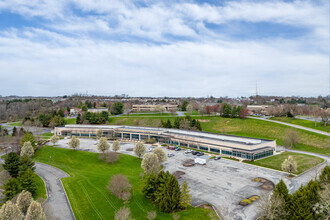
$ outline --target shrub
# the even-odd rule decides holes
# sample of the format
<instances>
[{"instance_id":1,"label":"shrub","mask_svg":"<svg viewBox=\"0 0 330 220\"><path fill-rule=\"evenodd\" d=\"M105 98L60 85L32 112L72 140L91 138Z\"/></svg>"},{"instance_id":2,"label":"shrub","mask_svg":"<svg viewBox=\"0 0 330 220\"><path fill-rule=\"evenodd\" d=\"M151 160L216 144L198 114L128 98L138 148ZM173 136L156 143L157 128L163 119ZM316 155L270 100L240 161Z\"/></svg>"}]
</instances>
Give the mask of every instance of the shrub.
<instances>
[{"instance_id":1,"label":"shrub","mask_svg":"<svg viewBox=\"0 0 330 220\"><path fill-rule=\"evenodd\" d=\"M130 197L130 191L132 186L131 185L128 180L126 176L119 174L118 174L114 176L113 177L109 182L107 188L113 194L118 198L124 200L128 200Z\"/></svg>"},{"instance_id":2,"label":"shrub","mask_svg":"<svg viewBox=\"0 0 330 220\"><path fill-rule=\"evenodd\" d=\"M106 161L112 164L116 162L119 158L119 154L116 152L108 152L106 155Z\"/></svg>"},{"instance_id":3,"label":"shrub","mask_svg":"<svg viewBox=\"0 0 330 220\"><path fill-rule=\"evenodd\" d=\"M247 205L251 204L251 200L247 199L243 199L242 201L241 199L240 205L244 205L242 206Z\"/></svg>"},{"instance_id":4,"label":"shrub","mask_svg":"<svg viewBox=\"0 0 330 220\"><path fill-rule=\"evenodd\" d=\"M257 196L253 196L248 199L251 200L253 202L259 199L261 197Z\"/></svg>"}]
</instances>

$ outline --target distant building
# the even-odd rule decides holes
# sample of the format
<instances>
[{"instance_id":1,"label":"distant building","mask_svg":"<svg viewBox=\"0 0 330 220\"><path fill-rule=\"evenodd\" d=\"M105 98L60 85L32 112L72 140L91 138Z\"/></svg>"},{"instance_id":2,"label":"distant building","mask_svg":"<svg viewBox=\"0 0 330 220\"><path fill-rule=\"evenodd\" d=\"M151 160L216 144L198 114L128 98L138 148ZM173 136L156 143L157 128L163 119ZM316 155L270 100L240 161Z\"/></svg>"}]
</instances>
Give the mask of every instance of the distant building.
<instances>
[{"instance_id":1,"label":"distant building","mask_svg":"<svg viewBox=\"0 0 330 220\"><path fill-rule=\"evenodd\" d=\"M77 115L82 112L81 109L77 108L70 108L70 115L74 116Z\"/></svg>"},{"instance_id":2,"label":"distant building","mask_svg":"<svg viewBox=\"0 0 330 220\"><path fill-rule=\"evenodd\" d=\"M120 140L139 141L154 139L160 144L165 144L184 147L201 150L241 159L254 160L273 155L276 150L276 140L271 140L261 139L229 135L192 131L162 128L142 127L131 126L99 125L66 125L63 127L56 127L54 132L56 135L65 136L96 137L97 130L102 129L103 133L103 136L109 136L114 137Z\"/></svg>"},{"instance_id":3,"label":"distant building","mask_svg":"<svg viewBox=\"0 0 330 220\"><path fill-rule=\"evenodd\" d=\"M161 108L165 109L165 111L177 110L178 106L176 105L150 105L152 104L148 105L147 104L143 105L133 105L132 108L133 111L157 111L157 109L161 109Z\"/></svg>"},{"instance_id":4,"label":"distant building","mask_svg":"<svg viewBox=\"0 0 330 220\"><path fill-rule=\"evenodd\" d=\"M87 112L98 113L102 113L103 111L108 112L108 108L92 108L87 110L89 111Z\"/></svg>"},{"instance_id":5,"label":"distant building","mask_svg":"<svg viewBox=\"0 0 330 220\"><path fill-rule=\"evenodd\" d=\"M269 106L267 105L247 105L247 109L249 110L250 114L259 114L268 115L268 110Z\"/></svg>"}]
</instances>

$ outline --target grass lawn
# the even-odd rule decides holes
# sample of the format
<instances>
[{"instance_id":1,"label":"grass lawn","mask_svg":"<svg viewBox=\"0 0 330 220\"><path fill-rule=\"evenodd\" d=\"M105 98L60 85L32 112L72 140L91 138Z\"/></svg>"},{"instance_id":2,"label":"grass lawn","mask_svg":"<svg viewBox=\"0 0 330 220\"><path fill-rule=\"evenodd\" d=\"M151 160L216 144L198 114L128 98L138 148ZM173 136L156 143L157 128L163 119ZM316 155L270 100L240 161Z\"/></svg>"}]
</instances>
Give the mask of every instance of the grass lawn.
<instances>
[{"instance_id":1,"label":"grass lawn","mask_svg":"<svg viewBox=\"0 0 330 220\"><path fill-rule=\"evenodd\" d=\"M44 139L50 139L54 134L50 132L47 132L42 134L41 133L41 137Z\"/></svg>"},{"instance_id":2,"label":"grass lawn","mask_svg":"<svg viewBox=\"0 0 330 220\"><path fill-rule=\"evenodd\" d=\"M124 115L126 114L119 116L122 117L129 117L133 116L133 117L137 116L141 117L148 116L170 116L170 114L168 113L143 113L145 114L139 113L133 113L129 115Z\"/></svg>"},{"instance_id":3,"label":"grass lawn","mask_svg":"<svg viewBox=\"0 0 330 220\"><path fill-rule=\"evenodd\" d=\"M299 129L292 128L288 126L266 121L251 119L228 118L224 118L217 116L195 116L194 119L200 120L203 131L217 133L223 133L233 135L276 140L278 145L283 145L285 136L288 129L295 129L299 137L298 143L294 149L299 150L318 153L328 155L330 155L330 138L327 136ZM109 124L121 125L144 126L155 127L159 127L162 119L164 121L170 119L173 125L175 116L163 117L153 117L147 118L135 117L129 116L131 117L124 117L110 118Z\"/></svg>"},{"instance_id":4,"label":"grass lawn","mask_svg":"<svg viewBox=\"0 0 330 220\"><path fill-rule=\"evenodd\" d=\"M299 174L323 162L325 160L324 159L317 157L309 155L302 154L290 152L283 152L283 153L255 161L251 162L245 162L247 163L265 167L274 169L278 170L282 170L281 166L284 161L284 160L288 158L288 156L292 156L297 163L297 172L294 174Z\"/></svg>"},{"instance_id":5,"label":"grass lawn","mask_svg":"<svg viewBox=\"0 0 330 220\"><path fill-rule=\"evenodd\" d=\"M43 200L47 199L47 197L45 185L43 180L37 175L36 174L36 179L37 189L36 193L34 197L34 199L38 199L41 198Z\"/></svg>"},{"instance_id":6,"label":"grass lawn","mask_svg":"<svg viewBox=\"0 0 330 220\"><path fill-rule=\"evenodd\" d=\"M308 120L300 119L296 118L280 117L272 117L271 120L275 120L287 123L293 124L310 128L322 131L329 132L330 132L330 127L329 125L325 127L324 125L323 127L323 123L317 122L316 127L315 126L315 122Z\"/></svg>"},{"instance_id":7,"label":"grass lawn","mask_svg":"<svg viewBox=\"0 0 330 220\"><path fill-rule=\"evenodd\" d=\"M68 124L76 124L76 118L64 118L67 125Z\"/></svg>"},{"instance_id":8,"label":"grass lawn","mask_svg":"<svg viewBox=\"0 0 330 220\"><path fill-rule=\"evenodd\" d=\"M14 123L10 123L7 125L14 126L22 126L22 122L12 122Z\"/></svg>"},{"instance_id":9,"label":"grass lawn","mask_svg":"<svg viewBox=\"0 0 330 220\"><path fill-rule=\"evenodd\" d=\"M191 116L200 115L199 111L195 110L194 110L191 115ZM185 115L189 115L186 111L184 114Z\"/></svg>"},{"instance_id":10,"label":"grass lawn","mask_svg":"<svg viewBox=\"0 0 330 220\"><path fill-rule=\"evenodd\" d=\"M62 181L67 193L76 218L79 219L114 219L114 215L117 210L124 205L122 201L118 199L114 196L106 189L106 185L113 175L118 174L126 175L132 185L132 196L128 204L130 208L133 219L146 219L146 215L148 211L153 210L157 211L157 219L172 219L170 214L166 214L161 212L148 200L144 197L141 191L142 187L142 183L140 175L143 171L140 165L141 161L137 158L129 155L120 154L120 158L115 164L111 165L100 160L98 154L89 152L77 151L69 149L64 149L48 146L44 146L35 153L35 160L41 162L54 166L68 173L70 177L62 179ZM210 219L208 215L214 215L214 211L194 207L190 207L189 209L179 212L180 219Z\"/></svg>"}]
</instances>

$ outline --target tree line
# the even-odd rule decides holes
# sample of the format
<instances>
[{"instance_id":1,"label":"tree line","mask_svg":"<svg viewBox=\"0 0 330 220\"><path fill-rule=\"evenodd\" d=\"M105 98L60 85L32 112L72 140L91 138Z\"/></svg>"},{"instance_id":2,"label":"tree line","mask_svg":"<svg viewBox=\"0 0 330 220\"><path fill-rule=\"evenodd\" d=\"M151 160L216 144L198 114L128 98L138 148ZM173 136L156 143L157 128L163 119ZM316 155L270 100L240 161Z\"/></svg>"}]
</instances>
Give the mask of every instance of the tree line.
<instances>
[{"instance_id":1,"label":"tree line","mask_svg":"<svg viewBox=\"0 0 330 220\"><path fill-rule=\"evenodd\" d=\"M200 131L202 130L201 125L199 121L189 116L185 116L187 117L176 117L174 121L173 126L169 119L166 121L161 120L161 127L166 128L172 128L190 130L195 130Z\"/></svg>"}]
</instances>

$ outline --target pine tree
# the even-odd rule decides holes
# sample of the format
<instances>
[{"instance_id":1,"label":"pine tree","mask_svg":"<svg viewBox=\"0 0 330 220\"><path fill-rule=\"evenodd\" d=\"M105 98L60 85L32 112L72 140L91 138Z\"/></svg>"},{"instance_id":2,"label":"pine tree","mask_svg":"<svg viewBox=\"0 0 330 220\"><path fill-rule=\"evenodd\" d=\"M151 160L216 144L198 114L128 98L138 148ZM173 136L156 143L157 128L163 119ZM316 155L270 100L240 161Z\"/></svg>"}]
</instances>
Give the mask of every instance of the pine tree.
<instances>
[{"instance_id":1,"label":"pine tree","mask_svg":"<svg viewBox=\"0 0 330 220\"><path fill-rule=\"evenodd\" d=\"M290 219L295 220L303 220L301 219L308 220L312 220L313 218L313 212L311 212L311 209L310 204L308 200L308 196L303 186L302 186L292 195L292 199L290 199L289 203L288 208Z\"/></svg>"},{"instance_id":2,"label":"pine tree","mask_svg":"<svg viewBox=\"0 0 330 220\"><path fill-rule=\"evenodd\" d=\"M174 121L173 129L174 128L179 129L180 127L180 123L181 119L178 117L176 117Z\"/></svg>"},{"instance_id":3,"label":"pine tree","mask_svg":"<svg viewBox=\"0 0 330 220\"><path fill-rule=\"evenodd\" d=\"M76 124L82 124L81 114L79 113L77 116L76 120Z\"/></svg>"},{"instance_id":4,"label":"pine tree","mask_svg":"<svg viewBox=\"0 0 330 220\"><path fill-rule=\"evenodd\" d=\"M146 198L152 201L155 201L155 193L157 188L156 187L156 175L153 173L149 173L151 174L147 174L144 179L144 183L142 191Z\"/></svg>"},{"instance_id":5,"label":"pine tree","mask_svg":"<svg viewBox=\"0 0 330 220\"><path fill-rule=\"evenodd\" d=\"M21 176L27 169L31 169L33 172L35 169L35 163L32 159L27 156L24 156L20 158L20 160L18 170L19 170L18 172L18 176Z\"/></svg>"},{"instance_id":6,"label":"pine tree","mask_svg":"<svg viewBox=\"0 0 330 220\"><path fill-rule=\"evenodd\" d=\"M174 175L170 175L170 176L165 183L163 194L164 195L161 199L159 203L159 207L163 212L168 213L178 210L180 206L180 200L181 196L180 187L178 182Z\"/></svg>"},{"instance_id":7,"label":"pine tree","mask_svg":"<svg viewBox=\"0 0 330 220\"><path fill-rule=\"evenodd\" d=\"M226 103L224 103L223 107L223 111L222 116L225 117L230 117L232 112L230 104Z\"/></svg>"},{"instance_id":8,"label":"pine tree","mask_svg":"<svg viewBox=\"0 0 330 220\"><path fill-rule=\"evenodd\" d=\"M321 184L326 185L330 183L330 165L329 167L328 165L324 167L319 177L319 180Z\"/></svg>"},{"instance_id":9,"label":"pine tree","mask_svg":"<svg viewBox=\"0 0 330 220\"><path fill-rule=\"evenodd\" d=\"M180 206L184 208L188 208L186 207L190 206L191 201L191 197L192 197L190 193L189 195L190 190L188 185L186 181L183 181L183 182L181 186L181 191Z\"/></svg>"},{"instance_id":10,"label":"pine tree","mask_svg":"<svg viewBox=\"0 0 330 220\"><path fill-rule=\"evenodd\" d=\"M35 173L30 169L28 169L19 177L20 185L21 183L21 188L28 191L33 195L34 195L37 189Z\"/></svg>"},{"instance_id":11,"label":"pine tree","mask_svg":"<svg viewBox=\"0 0 330 220\"><path fill-rule=\"evenodd\" d=\"M155 194L154 192L155 201L158 205L164 195L164 190L165 184L167 180L170 176L171 174L167 171L168 172L161 171L158 175L156 180L155 183Z\"/></svg>"},{"instance_id":12,"label":"pine tree","mask_svg":"<svg viewBox=\"0 0 330 220\"><path fill-rule=\"evenodd\" d=\"M202 128L200 122L197 120L195 124L195 128L200 131L202 131Z\"/></svg>"},{"instance_id":13,"label":"pine tree","mask_svg":"<svg viewBox=\"0 0 330 220\"><path fill-rule=\"evenodd\" d=\"M168 119L166 123L166 128L172 128L172 125L170 120Z\"/></svg>"},{"instance_id":14,"label":"pine tree","mask_svg":"<svg viewBox=\"0 0 330 220\"><path fill-rule=\"evenodd\" d=\"M10 152L5 158L5 163L3 165L4 169L7 170L12 177L17 177L19 169L19 164L20 160L19 156L15 153L14 152Z\"/></svg>"},{"instance_id":15,"label":"pine tree","mask_svg":"<svg viewBox=\"0 0 330 220\"><path fill-rule=\"evenodd\" d=\"M191 128L195 127L196 123L196 120L194 118L192 121L191 119L190 127L193 127Z\"/></svg>"},{"instance_id":16,"label":"pine tree","mask_svg":"<svg viewBox=\"0 0 330 220\"><path fill-rule=\"evenodd\" d=\"M283 180L281 179L280 181L275 187L273 191L274 196L276 194L280 196L285 200L283 201L287 201L289 195L287 187Z\"/></svg>"},{"instance_id":17,"label":"pine tree","mask_svg":"<svg viewBox=\"0 0 330 220\"><path fill-rule=\"evenodd\" d=\"M17 136L17 129L18 128L14 127L12 132L12 136Z\"/></svg>"},{"instance_id":18,"label":"pine tree","mask_svg":"<svg viewBox=\"0 0 330 220\"><path fill-rule=\"evenodd\" d=\"M17 178L12 178L8 180L8 181L4 186L5 190L3 194L5 195L5 199L6 201L10 200L21 191L21 187L19 181L18 182Z\"/></svg>"}]
</instances>

